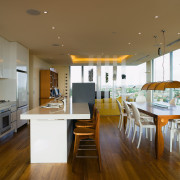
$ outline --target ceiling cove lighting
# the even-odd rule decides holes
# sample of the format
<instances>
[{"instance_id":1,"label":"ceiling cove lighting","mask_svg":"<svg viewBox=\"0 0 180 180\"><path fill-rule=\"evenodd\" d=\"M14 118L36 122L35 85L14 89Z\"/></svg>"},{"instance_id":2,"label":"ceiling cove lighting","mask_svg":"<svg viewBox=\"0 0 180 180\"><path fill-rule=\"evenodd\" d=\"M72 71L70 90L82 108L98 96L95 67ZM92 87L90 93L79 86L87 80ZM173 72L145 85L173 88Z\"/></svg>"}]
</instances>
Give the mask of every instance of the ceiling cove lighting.
<instances>
[{"instance_id":1,"label":"ceiling cove lighting","mask_svg":"<svg viewBox=\"0 0 180 180\"><path fill-rule=\"evenodd\" d=\"M87 63L91 62L96 63L100 61L101 63L105 62L109 62L111 63L115 62L120 63L124 60L129 58L133 56L131 55L123 55L116 58L79 58L74 55L70 55L71 58L73 63Z\"/></svg>"},{"instance_id":2,"label":"ceiling cove lighting","mask_svg":"<svg viewBox=\"0 0 180 180\"><path fill-rule=\"evenodd\" d=\"M180 82L178 81L164 81L164 62L165 48L166 44L165 46L165 30L162 30L164 42L163 41L164 46L163 61L163 65L162 63L163 69L163 81L159 82L155 82L147 83L142 86L141 90L160 90L164 91L167 88L180 88Z\"/></svg>"}]
</instances>

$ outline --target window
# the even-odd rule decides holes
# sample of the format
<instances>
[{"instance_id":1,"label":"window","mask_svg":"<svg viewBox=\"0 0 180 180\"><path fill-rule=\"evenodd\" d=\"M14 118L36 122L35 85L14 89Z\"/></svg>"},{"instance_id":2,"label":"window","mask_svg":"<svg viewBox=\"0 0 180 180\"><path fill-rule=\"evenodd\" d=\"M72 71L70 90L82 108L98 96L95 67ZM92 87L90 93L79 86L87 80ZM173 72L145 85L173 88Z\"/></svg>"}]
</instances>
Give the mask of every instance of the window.
<instances>
[{"instance_id":1,"label":"window","mask_svg":"<svg viewBox=\"0 0 180 180\"><path fill-rule=\"evenodd\" d=\"M95 66L84 66L83 69L84 67L83 71L84 69L83 74L84 82L94 82L95 84L95 88L97 84L97 67ZM90 74L92 73L92 80L91 77L90 78L91 75Z\"/></svg>"},{"instance_id":2,"label":"window","mask_svg":"<svg viewBox=\"0 0 180 180\"><path fill-rule=\"evenodd\" d=\"M154 60L154 80L155 82L159 81L163 81L170 80L170 55L169 53L165 55L164 56L164 62L163 60L163 56L159 57L155 59ZM169 102L170 100L170 89L165 89L165 91L153 91L153 101L155 102L160 101L165 102ZM164 72L163 70L164 67Z\"/></svg>"},{"instance_id":3,"label":"window","mask_svg":"<svg viewBox=\"0 0 180 180\"><path fill-rule=\"evenodd\" d=\"M71 75L71 90L72 88L72 83L81 82L95 82L96 86L96 91L98 86L101 91L110 91L110 97L118 97L122 95L122 84L123 86L125 82L126 84L126 95L133 97L134 100L136 97L141 89L142 85L146 83L146 73L145 75L146 69L146 63L144 63L137 66L127 66L121 67L123 66L117 66L117 71L116 80L114 79L113 81L113 66L82 66L72 66L70 67ZM89 76L89 72L91 71L92 72L93 70L93 81L90 81ZM125 73L126 75L126 79L122 81L122 71L124 75ZM97 82L97 72L99 69L99 79ZM114 67L114 74L115 72L116 71Z\"/></svg>"},{"instance_id":4,"label":"window","mask_svg":"<svg viewBox=\"0 0 180 180\"><path fill-rule=\"evenodd\" d=\"M70 83L71 81L70 88L70 97L72 94L72 83L78 83L82 82L82 66L71 66L70 69Z\"/></svg>"},{"instance_id":5,"label":"window","mask_svg":"<svg viewBox=\"0 0 180 180\"><path fill-rule=\"evenodd\" d=\"M121 95L121 88L123 84L122 79L122 71L124 71L126 75L126 79L125 83L126 89L126 95L133 99L134 100L138 95L141 89L142 85L146 83L146 63L144 63L137 66L128 66L124 67L120 66L117 67L117 93L120 97ZM124 68L125 68L125 70L121 69Z\"/></svg>"},{"instance_id":6,"label":"window","mask_svg":"<svg viewBox=\"0 0 180 180\"><path fill-rule=\"evenodd\" d=\"M170 80L170 55L169 53L165 55L164 58L164 63L163 60L163 56L159 57L155 59L154 60L154 80L155 82L159 81L163 81ZM164 74L163 71L163 67L164 69ZM164 80L163 78L164 75Z\"/></svg>"},{"instance_id":7,"label":"window","mask_svg":"<svg viewBox=\"0 0 180 180\"><path fill-rule=\"evenodd\" d=\"M173 73L173 80L178 81L180 81L180 49L179 49L173 52L173 69L172 67ZM174 90L173 88L173 96L171 97L175 97L177 100L177 105L180 105L180 89L176 89Z\"/></svg>"}]
</instances>

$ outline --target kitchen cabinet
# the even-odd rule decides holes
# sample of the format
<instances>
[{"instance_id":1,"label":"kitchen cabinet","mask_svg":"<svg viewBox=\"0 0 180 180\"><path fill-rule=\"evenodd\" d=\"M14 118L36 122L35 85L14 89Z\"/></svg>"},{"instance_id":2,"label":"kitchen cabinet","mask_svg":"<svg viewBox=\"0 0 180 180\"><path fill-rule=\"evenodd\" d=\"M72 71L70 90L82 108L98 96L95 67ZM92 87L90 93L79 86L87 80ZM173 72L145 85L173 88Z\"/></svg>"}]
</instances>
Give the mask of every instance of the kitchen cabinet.
<instances>
[{"instance_id":1,"label":"kitchen cabinet","mask_svg":"<svg viewBox=\"0 0 180 180\"><path fill-rule=\"evenodd\" d=\"M9 42L3 38L1 36L0 39L0 78L12 78L13 80L16 68L16 63L15 59L12 59L16 56L15 55L13 52L13 47L11 46L11 42Z\"/></svg>"},{"instance_id":2,"label":"kitchen cabinet","mask_svg":"<svg viewBox=\"0 0 180 180\"><path fill-rule=\"evenodd\" d=\"M18 109L17 112L17 128L21 127L22 126L28 122L28 120L20 120L20 115L28 111L28 106L23 106L23 107Z\"/></svg>"},{"instance_id":3,"label":"kitchen cabinet","mask_svg":"<svg viewBox=\"0 0 180 180\"><path fill-rule=\"evenodd\" d=\"M17 131L17 112L15 111L13 112L11 112L11 129L14 129L16 133Z\"/></svg>"}]
</instances>

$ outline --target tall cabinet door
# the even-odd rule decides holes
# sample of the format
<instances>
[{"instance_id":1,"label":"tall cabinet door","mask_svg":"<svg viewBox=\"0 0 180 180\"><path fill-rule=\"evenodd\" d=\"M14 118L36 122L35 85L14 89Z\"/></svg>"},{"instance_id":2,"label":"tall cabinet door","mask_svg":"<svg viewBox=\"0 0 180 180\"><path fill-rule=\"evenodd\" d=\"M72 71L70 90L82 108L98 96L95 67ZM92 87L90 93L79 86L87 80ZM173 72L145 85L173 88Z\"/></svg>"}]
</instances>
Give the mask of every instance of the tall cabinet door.
<instances>
[{"instance_id":1,"label":"tall cabinet door","mask_svg":"<svg viewBox=\"0 0 180 180\"><path fill-rule=\"evenodd\" d=\"M27 73L17 72L17 106L20 107L27 105Z\"/></svg>"}]
</instances>

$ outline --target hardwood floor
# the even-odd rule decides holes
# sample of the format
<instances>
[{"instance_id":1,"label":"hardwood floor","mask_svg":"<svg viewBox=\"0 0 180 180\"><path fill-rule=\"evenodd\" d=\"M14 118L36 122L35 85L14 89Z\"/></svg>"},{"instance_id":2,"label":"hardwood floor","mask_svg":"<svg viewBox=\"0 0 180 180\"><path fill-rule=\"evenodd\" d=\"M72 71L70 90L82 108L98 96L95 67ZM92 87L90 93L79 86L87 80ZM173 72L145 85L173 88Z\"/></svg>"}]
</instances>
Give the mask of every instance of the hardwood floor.
<instances>
[{"instance_id":1,"label":"hardwood floor","mask_svg":"<svg viewBox=\"0 0 180 180\"><path fill-rule=\"evenodd\" d=\"M97 159L77 159L75 163L75 173L72 172L71 162L72 156L68 159L71 161L67 164L30 164L29 130L28 126L21 129L18 133L7 137L0 140L0 180L24 180L28 179L37 180L56 180L65 180L63 179L72 180L92 180L103 180L148 179L180 179L180 155L178 147L178 143L173 143L173 152L169 153L169 133L164 134L165 145L164 154L160 160L156 160L155 157L154 136L152 142L151 142L145 138L145 133L143 133L141 144L139 149L136 148L138 139L138 135L132 145L132 132L129 139L124 135L124 131L120 132L117 127L119 118L118 116L111 116L109 117L101 117L100 126L100 141L101 147L102 169L103 172L99 173Z\"/></svg>"}]
</instances>

